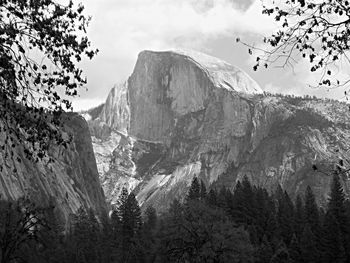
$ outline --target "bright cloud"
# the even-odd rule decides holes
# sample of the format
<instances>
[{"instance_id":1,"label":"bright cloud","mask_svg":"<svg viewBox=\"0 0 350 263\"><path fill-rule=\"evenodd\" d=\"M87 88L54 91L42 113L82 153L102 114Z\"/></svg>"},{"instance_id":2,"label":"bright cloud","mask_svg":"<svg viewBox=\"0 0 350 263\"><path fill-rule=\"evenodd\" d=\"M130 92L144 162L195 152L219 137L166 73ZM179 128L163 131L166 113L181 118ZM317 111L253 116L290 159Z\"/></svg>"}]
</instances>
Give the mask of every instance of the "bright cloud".
<instances>
[{"instance_id":1,"label":"bright cloud","mask_svg":"<svg viewBox=\"0 0 350 263\"><path fill-rule=\"evenodd\" d=\"M340 87L329 89L323 87L321 88L317 86L321 78L322 72L318 71L311 73L310 70L310 64L305 60L298 60L300 61L296 64L289 70L284 71L283 74L276 79L270 79L276 81L265 84L264 90L269 91L275 93L281 93L285 94L301 96L308 95L314 95L321 98L331 98L341 100L345 100L344 91L348 90L348 87ZM349 74L349 70L344 70L348 67L346 67L339 65L339 67L333 67L333 73L332 78L344 80L348 79Z\"/></svg>"},{"instance_id":2,"label":"bright cloud","mask_svg":"<svg viewBox=\"0 0 350 263\"><path fill-rule=\"evenodd\" d=\"M89 92L81 96L105 98L109 90L114 84L127 78L130 74L136 61L137 54L144 49L163 50L171 48L188 48L205 51L211 48L206 47L206 42L214 39L246 33L260 34L272 31L273 25L270 18L261 15L261 2L256 0L245 10L241 9L236 1L227 0L107 0L83 0L87 13L94 16L88 33L93 44L100 49L100 54L92 61L86 62L82 65L88 77L89 83Z\"/></svg>"},{"instance_id":3,"label":"bright cloud","mask_svg":"<svg viewBox=\"0 0 350 263\"><path fill-rule=\"evenodd\" d=\"M92 25L91 37L98 46L103 50L110 51L109 55L120 57L129 57L131 53L137 52L141 49L147 48L162 49L170 46L183 47L193 46L193 39L197 39L197 45L206 39L239 32L246 32L260 33L271 32L273 25L269 18L261 14L261 2L257 0L245 11L239 9L229 0L215 0L210 1L196 0L179 0L175 1L171 0L130 0L126 1L104 0L95 1L89 0L84 0L88 11L94 14L94 18Z\"/></svg>"}]
</instances>

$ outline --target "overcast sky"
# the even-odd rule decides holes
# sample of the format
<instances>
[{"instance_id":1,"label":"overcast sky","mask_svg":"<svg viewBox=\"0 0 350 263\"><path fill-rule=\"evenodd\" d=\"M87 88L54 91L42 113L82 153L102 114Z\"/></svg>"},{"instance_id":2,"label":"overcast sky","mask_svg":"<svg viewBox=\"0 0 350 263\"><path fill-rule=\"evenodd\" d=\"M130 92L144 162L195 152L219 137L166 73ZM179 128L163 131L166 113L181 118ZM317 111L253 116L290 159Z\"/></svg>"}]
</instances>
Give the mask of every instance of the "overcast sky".
<instances>
[{"instance_id":1,"label":"overcast sky","mask_svg":"<svg viewBox=\"0 0 350 263\"><path fill-rule=\"evenodd\" d=\"M222 59L244 70L254 78L264 90L300 95L307 94L315 94L319 96L338 98L342 97L343 90L331 91L307 88L307 84L313 83L315 77L310 74L307 65L300 63L293 69L276 69L253 71L254 58L248 55L247 48L234 41L238 37L259 45L263 36L273 32L276 28L271 18L261 14L261 0L81 0L86 9L86 13L93 17L88 31L88 35L94 46L100 50L98 56L91 61L83 61L82 66L88 78L88 91L81 91L81 97L73 101L75 110L87 109L104 102L110 89L117 83L126 80L132 72L139 52L146 49L153 50L164 50L176 48L194 49Z\"/></svg>"}]
</instances>

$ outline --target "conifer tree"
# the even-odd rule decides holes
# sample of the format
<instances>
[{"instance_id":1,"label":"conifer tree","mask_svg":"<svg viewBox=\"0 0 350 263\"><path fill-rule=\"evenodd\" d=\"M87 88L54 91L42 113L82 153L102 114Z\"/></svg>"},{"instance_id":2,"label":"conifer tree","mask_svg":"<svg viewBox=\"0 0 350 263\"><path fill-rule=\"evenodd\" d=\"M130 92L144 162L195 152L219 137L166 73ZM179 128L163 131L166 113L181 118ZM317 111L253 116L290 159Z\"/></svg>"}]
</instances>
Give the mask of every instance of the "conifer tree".
<instances>
[{"instance_id":1,"label":"conifer tree","mask_svg":"<svg viewBox=\"0 0 350 263\"><path fill-rule=\"evenodd\" d=\"M123 187L121 192L118 198L117 202L116 211L117 216L118 214L119 220L122 220L123 214L125 212L125 208L127 200L129 195L128 191L126 187Z\"/></svg>"},{"instance_id":2,"label":"conifer tree","mask_svg":"<svg viewBox=\"0 0 350 263\"><path fill-rule=\"evenodd\" d=\"M72 255L72 259L78 262L90 262L88 257L90 252L89 249L89 243L90 245L89 238L89 219L87 214L84 208L80 207L77 212L75 216L73 228L73 243L75 247L75 252L74 250Z\"/></svg>"},{"instance_id":3,"label":"conifer tree","mask_svg":"<svg viewBox=\"0 0 350 263\"><path fill-rule=\"evenodd\" d=\"M301 237L304 226L305 221L304 220L304 209L302 200L300 196L301 195L297 195L295 206L295 233L296 233L298 238L300 238Z\"/></svg>"},{"instance_id":4,"label":"conifer tree","mask_svg":"<svg viewBox=\"0 0 350 263\"><path fill-rule=\"evenodd\" d=\"M345 262L346 257L344 248L340 225L332 213L328 212L325 217L323 228L322 243L322 254L324 263L340 263Z\"/></svg>"},{"instance_id":5,"label":"conifer tree","mask_svg":"<svg viewBox=\"0 0 350 263\"><path fill-rule=\"evenodd\" d=\"M299 242L297 236L294 234L292 238L292 240L289 246L289 254L292 261L292 262L296 263L303 262L301 256L301 251Z\"/></svg>"},{"instance_id":6,"label":"conifer tree","mask_svg":"<svg viewBox=\"0 0 350 263\"><path fill-rule=\"evenodd\" d=\"M88 239L86 243L88 253L87 256L90 262L94 263L95 262L100 262L100 260L98 257L99 254L97 249L98 249L99 240L100 234L100 227L95 214L94 215L94 211L90 208L88 211L87 215L88 219L87 223L88 225Z\"/></svg>"},{"instance_id":7,"label":"conifer tree","mask_svg":"<svg viewBox=\"0 0 350 263\"><path fill-rule=\"evenodd\" d=\"M248 225L252 224L255 219L255 215L254 211L255 205L255 201L253 189L251 185L247 176L244 176L242 182L238 182L233 193L232 200L229 204L229 212L234 220L238 222L243 224Z\"/></svg>"},{"instance_id":8,"label":"conifer tree","mask_svg":"<svg viewBox=\"0 0 350 263\"><path fill-rule=\"evenodd\" d=\"M111 222L111 220L108 216L107 211L101 214L101 232L100 236L98 252L99 252L99 256L101 263L107 263L114 262L114 258L112 258L113 253L112 252L113 249L117 249L118 245L114 248L112 241L113 243L113 230Z\"/></svg>"},{"instance_id":9,"label":"conifer tree","mask_svg":"<svg viewBox=\"0 0 350 263\"><path fill-rule=\"evenodd\" d=\"M183 215L183 208L179 200L175 198L171 204L168 211L169 217L172 220L170 221L178 222L180 221Z\"/></svg>"},{"instance_id":10,"label":"conifer tree","mask_svg":"<svg viewBox=\"0 0 350 263\"><path fill-rule=\"evenodd\" d=\"M120 257L119 249L121 241L121 232L122 234L121 227L121 221L118 215L119 212L115 209L116 210L113 210L111 214L110 225L111 232L110 235L110 241L109 245L111 249L111 256L112 262L116 260L116 259ZM107 228L108 230L108 225Z\"/></svg>"},{"instance_id":11,"label":"conifer tree","mask_svg":"<svg viewBox=\"0 0 350 263\"><path fill-rule=\"evenodd\" d=\"M311 228L311 230L318 240L319 236L320 230L320 225L319 212L313 192L310 186L307 186L305 193L305 221Z\"/></svg>"},{"instance_id":12,"label":"conifer tree","mask_svg":"<svg viewBox=\"0 0 350 263\"><path fill-rule=\"evenodd\" d=\"M205 185L203 181L204 180L200 180L200 200L204 201L206 198L207 194L207 190Z\"/></svg>"},{"instance_id":13,"label":"conifer tree","mask_svg":"<svg viewBox=\"0 0 350 263\"><path fill-rule=\"evenodd\" d=\"M160 222L160 229L158 235L160 240L158 244L157 250L157 254L158 262L171 262L169 258L173 257L172 253L174 248L180 248L182 244L181 240L183 234L183 230L182 225L184 221L184 209L179 200L175 198L170 205L168 211L165 215L165 219ZM178 251L173 253L179 253Z\"/></svg>"},{"instance_id":14,"label":"conifer tree","mask_svg":"<svg viewBox=\"0 0 350 263\"><path fill-rule=\"evenodd\" d=\"M186 197L186 201L188 202L191 201L200 200L201 196L201 187L200 185L197 177L194 177L191 184L190 188Z\"/></svg>"},{"instance_id":15,"label":"conifer tree","mask_svg":"<svg viewBox=\"0 0 350 263\"><path fill-rule=\"evenodd\" d=\"M345 203L345 195L343 191L342 185L341 185L339 176L335 173L331 184L331 189L330 196L328 202L328 206L327 213L331 213L337 221L339 224L343 233L342 232L343 235L347 234L348 230L348 219L346 214Z\"/></svg>"},{"instance_id":16,"label":"conifer tree","mask_svg":"<svg viewBox=\"0 0 350 263\"><path fill-rule=\"evenodd\" d=\"M215 189L211 188L206 197L206 202L208 205L213 207L214 206L218 206L217 201L217 193Z\"/></svg>"},{"instance_id":17,"label":"conifer tree","mask_svg":"<svg viewBox=\"0 0 350 263\"><path fill-rule=\"evenodd\" d=\"M281 242L277 249L275 253L272 257L270 263L290 263L290 258L288 250L284 242Z\"/></svg>"},{"instance_id":18,"label":"conifer tree","mask_svg":"<svg viewBox=\"0 0 350 263\"><path fill-rule=\"evenodd\" d=\"M142 229L143 229L142 234L142 247L145 254L144 261L145 262L154 262L156 251L155 253L156 245L156 238L157 216L156 211L152 206L148 206L145 212L145 216L144 223Z\"/></svg>"},{"instance_id":19,"label":"conifer tree","mask_svg":"<svg viewBox=\"0 0 350 263\"><path fill-rule=\"evenodd\" d=\"M152 206L148 206L146 210L145 211L145 217L146 215L145 222L145 228L149 229L151 230L155 228L157 223L157 216L155 208Z\"/></svg>"},{"instance_id":20,"label":"conifer tree","mask_svg":"<svg viewBox=\"0 0 350 263\"><path fill-rule=\"evenodd\" d=\"M301 256L304 262L313 263L318 263L319 261L319 252L317 249L316 237L315 236L311 230L311 226L307 223L305 226L300 240Z\"/></svg>"},{"instance_id":21,"label":"conifer tree","mask_svg":"<svg viewBox=\"0 0 350 263\"><path fill-rule=\"evenodd\" d=\"M349 228L349 218L348 218L345 204L346 204L345 196L340 180L339 175L334 171L333 179L331 185L331 190L328 202L328 205L326 215L328 214L332 215L339 226L341 238L342 238L342 243L346 252L348 258L350 259L350 246L349 241L350 243Z\"/></svg>"},{"instance_id":22,"label":"conifer tree","mask_svg":"<svg viewBox=\"0 0 350 263\"><path fill-rule=\"evenodd\" d=\"M279 233L286 244L289 244L293 235L294 225L294 207L292 202L287 193L288 192L286 192L276 195L279 196L278 203L277 215L278 229Z\"/></svg>"},{"instance_id":23,"label":"conifer tree","mask_svg":"<svg viewBox=\"0 0 350 263\"><path fill-rule=\"evenodd\" d=\"M45 223L45 227L40 228L39 232L39 240L44 244L45 248L41 255L45 258L47 263L55 262L59 262L64 260L64 248L63 244L64 234L64 226L60 220L57 211L55 207L57 203L54 198L50 197L49 202L49 207L45 209L44 218Z\"/></svg>"},{"instance_id":24,"label":"conifer tree","mask_svg":"<svg viewBox=\"0 0 350 263\"><path fill-rule=\"evenodd\" d=\"M217 205L225 211L230 213L230 211L232 203L232 193L223 185L222 185L217 195Z\"/></svg>"},{"instance_id":25,"label":"conifer tree","mask_svg":"<svg viewBox=\"0 0 350 263\"><path fill-rule=\"evenodd\" d=\"M255 213L254 218L255 216L255 222L258 240L260 240L261 241L264 235L266 230L266 226L271 212L270 207L270 203L269 196L267 192L267 191L260 187L255 190L255 205L256 205L255 209Z\"/></svg>"},{"instance_id":26,"label":"conifer tree","mask_svg":"<svg viewBox=\"0 0 350 263\"><path fill-rule=\"evenodd\" d=\"M139 236L142 223L141 216L141 211L137 201L134 194L130 193L126 201L124 208L122 212L121 224L122 228L122 261L127 262L138 262L138 258L140 257Z\"/></svg>"},{"instance_id":27,"label":"conifer tree","mask_svg":"<svg viewBox=\"0 0 350 263\"><path fill-rule=\"evenodd\" d=\"M261 243L257 251L256 257L258 263L270 263L270 261L273 255L273 250L271 245L266 235L264 235Z\"/></svg>"}]
</instances>

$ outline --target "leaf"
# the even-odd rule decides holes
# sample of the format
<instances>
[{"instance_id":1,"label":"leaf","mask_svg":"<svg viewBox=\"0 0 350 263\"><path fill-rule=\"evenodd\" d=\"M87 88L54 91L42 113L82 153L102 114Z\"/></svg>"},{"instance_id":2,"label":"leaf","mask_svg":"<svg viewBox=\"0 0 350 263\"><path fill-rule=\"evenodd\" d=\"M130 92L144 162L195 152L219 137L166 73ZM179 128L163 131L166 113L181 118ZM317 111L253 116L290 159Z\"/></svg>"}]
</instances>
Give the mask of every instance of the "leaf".
<instances>
[{"instance_id":1,"label":"leaf","mask_svg":"<svg viewBox=\"0 0 350 263\"><path fill-rule=\"evenodd\" d=\"M25 53L25 52L24 48L20 45L18 45L18 48L21 53Z\"/></svg>"}]
</instances>

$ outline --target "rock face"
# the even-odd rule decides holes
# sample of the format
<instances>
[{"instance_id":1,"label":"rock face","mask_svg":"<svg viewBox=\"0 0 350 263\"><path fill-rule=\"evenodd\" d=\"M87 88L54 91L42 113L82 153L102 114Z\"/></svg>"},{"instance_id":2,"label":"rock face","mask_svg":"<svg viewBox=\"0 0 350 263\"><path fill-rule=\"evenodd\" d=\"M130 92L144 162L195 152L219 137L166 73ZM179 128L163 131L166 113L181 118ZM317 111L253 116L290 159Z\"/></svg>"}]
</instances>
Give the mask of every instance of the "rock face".
<instances>
[{"instance_id":1,"label":"rock face","mask_svg":"<svg viewBox=\"0 0 350 263\"><path fill-rule=\"evenodd\" d=\"M234 98L230 96L227 99L226 94L230 94L235 91L240 92L244 91L249 94L262 92L259 86L244 73L238 69L222 61L202 54L195 53L191 54L170 52L159 53L146 51L140 54L133 73L129 79L130 128L129 134L140 138L155 141L161 141L169 145L171 137L183 116L187 116L193 113L198 113L207 109L213 114L216 114L209 109L217 103L222 103L221 112L224 114L230 114L229 109L224 106L233 102ZM244 118L247 116L240 116L234 119L240 122L240 118ZM229 121L223 125L236 126Z\"/></svg>"},{"instance_id":2,"label":"rock face","mask_svg":"<svg viewBox=\"0 0 350 263\"><path fill-rule=\"evenodd\" d=\"M65 124L65 131L73 135L73 142L69 144L68 149L56 146L51 148L49 154L55 160L53 163L41 162L36 163L26 158L21 147L15 148L13 158L8 157L4 158L6 152L0 152L0 162L3 168L0 172L0 188L1 198L10 199L15 199L25 196L37 203L41 205L48 204L49 199L54 198L56 201L56 207L63 221L67 221L71 213L75 213L80 207L91 208L97 213L105 212L106 206L104 194L99 182L98 173L88 126L85 120L81 116L70 114Z\"/></svg>"},{"instance_id":3,"label":"rock face","mask_svg":"<svg viewBox=\"0 0 350 263\"><path fill-rule=\"evenodd\" d=\"M108 127L124 132L127 132L129 128L130 113L127 95L128 89L128 81L120 84L113 87L109 94L105 104L100 115L100 120L108 125Z\"/></svg>"},{"instance_id":4,"label":"rock face","mask_svg":"<svg viewBox=\"0 0 350 263\"><path fill-rule=\"evenodd\" d=\"M115 104L110 105L110 98L115 96L116 92L112 91L98 118L89 122L93 133L93 143L101 180L108 200L114 203L122 186L126 185L137 193L138 200L145 206L151 204L162 210L175 198L183 199L194 175L200 177L208 186L215 187L222 185L232 188L246 174L252 182L272 190L279 184L293 196L304 191L307 185L312 186L320 203L324 203L328 195L330 177L312 170L312 164L316 164L328 173L341 158L344 165L348 165L350 144L349 119L346 105L338 102L268 95L264 94L256 82L251 79L247 74L223 61L199 53L178 51L160 52L145 51L140 53L134 71L126 84L119 91L121 95ZM115 117L114 123L129 123L124 133L117 132L118 128L109 121ZM128 112L129 122L119 118L121 112ZM107 128L111 128L104 137L98 135ZM347 191L350 185L344 176L344 184ZM107 109L120 109L116 113ZM127 95L123 93L126 86ZM108 120L103 116L110 115Z\"/></svg>"}]
</instances>

